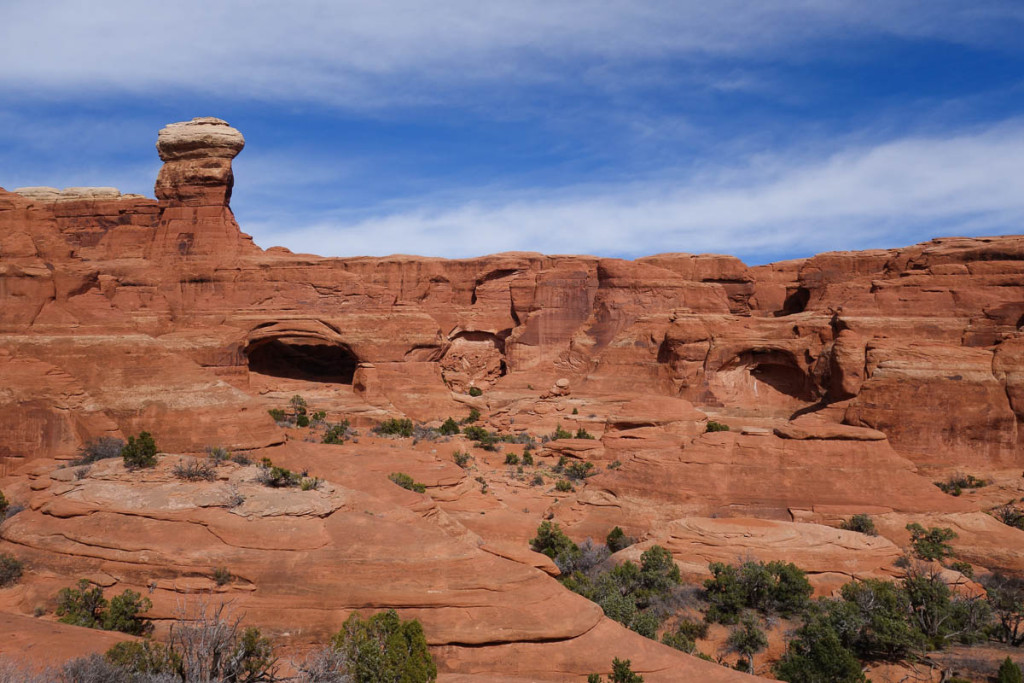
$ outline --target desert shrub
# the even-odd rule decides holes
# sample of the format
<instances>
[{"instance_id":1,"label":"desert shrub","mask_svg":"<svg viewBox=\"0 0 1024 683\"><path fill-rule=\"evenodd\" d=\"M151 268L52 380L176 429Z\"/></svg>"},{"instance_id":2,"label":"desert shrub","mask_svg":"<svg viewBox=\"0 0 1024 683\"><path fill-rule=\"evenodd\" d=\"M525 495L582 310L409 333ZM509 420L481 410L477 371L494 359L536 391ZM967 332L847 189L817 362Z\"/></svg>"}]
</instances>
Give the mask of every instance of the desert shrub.
<instances>
[{"instance_id":1,"label":"desert shrub","mask_svg":"<svg viewBox=\"0 0 1024 683\"><path fill-rule=\"evenodd\" d=\"M108 663L125 671L140 674L169 674L174 676L173 680L180 681L181 659L177 654L164 645L147 640L122 642L116 644L106 651L104 657Z\"/></svg>"},{"instance_id":2,"label":"desert shrub","mask_svg":"<svg viewBox=\"0 0 1024 683\"><path fill-rule=\"evenodd\" d=\"M615 460L607 465L607 469L612 470L616 470L620 468L623 463L619 460Z\"/></svg>"},{"instance_id":3,"label":"desert shrub","mask_svg":"<svg viewBox=\"0 0 1024 683\"><path fill-rule=\"evenodd\" d=\"M122 449L121 453L125 466L131 469L153 467L156 463L156 455L158 451L156 444L149 432L143 431L137 437L129 436L126 444Z\"/></svg>"},{"instance_id":4,"label":"desert shrub","mask_svg":"<svg viewBox=\"0 0 1024 683\"><path fill-rule=\"evenodd\" d=\"M953 641L969 644L978 642L991 619L991 609L986 601L954 594L936 569L928 568L923 569L913 568L900 585L900 589L906 594L911 610L908 617L912 627L923 636L929 649L941 649Z\"/></svg>"},{"instance_id":5,"label":"desert shrub","mask_svg":"<svg viewBox=\"0 0 1024 683\"><path fill-rule=\"evenodd\" d=\"M703 621L695 621L684 618L678 621L674 629L667 630L662 637L662 643L689 654L694 654L696 650L696 640L706 638L708 634L708 624Z\"/></svg>"},{"instance_id":6,"label":"desert shrub","mask_svg":"<svg viewBox=\"0 0 1024 683\"><path fill-rule=\"evenodd\" d=\"M1014 506L1012 499L1011 501L993 511L994 516L1003 523L1009 526L1024 530L1024 511Z\"/></svg>"},{"instance_id":7,"label":"desert shrub","mask_svg":"<svg viewBox=\"0 0 1024 683\"><path fill-rule=\"evenodd\" d=\"M965 475L958 472L945 481L941 482L934 482L943 492L955 496L961 496L963 489L974 489L986 486L988 482L982 479L978 479L972 475Z\"/></svg>"},{"instance_id":8,"label":"desert shrub","mask_svg":"<svg viewBox=\"0 0 1024 683\"><path fill-rule=\"evenodd\" d=\"M818 616L807 621L796 631L795 636L788 642L786 651L773 668L774 675L780 680L792 683L867 683L860 663L852 652L843 645L837 632L828 619Z\"/></svg>"},{"instance_id":9,"label":"desert shrub","mask_svg":"<svg viewBox=\"0 0 1024 683\"><path fill-rule=\"evenodd\" d=\"M150 600L131 590L125 590L122 594L111 599L108 607L102 614L102 626L103 630L117 631L133 635L140 636L150 632L153 628L153 623L139 616L153 607Z\"/></svg>"},{"instance_id":10,"label":"desert shrub","mask_svg":"<svg viewBox=\"0 0 1024 683\"><path fill-rule=\"evenodd\" d=\"M789 617L801 612L808 606L810 596L813 591L804 572L791 563L776 561L768 563L748 561L740 565L728 565L716 562L709 565L713 577L704 582L705 598L709 605L706 614L707 621L735 625L744 609L754 609L766 615L779 614Z\"/></svg>"},{"instance_id":11,"label":"desert shrub","mask_svg":"<svg viewBox=\"0 0 1024 683\"><path fill-rule=\"evenodd\" d=\"M748 673L754 674L754 655L766 648L768 643L765 633L761 630L755 616L746 612L740 620L739 624L732 629L726 641L727 648L731 651L737 653L745 662ZM740 666L736 668L745 668Z\"/></svg>"},{"instance_id":12,"label":"desert shrub","mask_svg":"<svg viewBox=\"0 0 1024 683\"><path fill-rule=\"evenodd\" d=\"M573 491L573 487L570 481L566 479L561 479L556 482L555 487L556 491L561 492L569 492Z\"/></svg>"},{"instance_id":13,"label":"desert shrub","mask_svg":"<svg viewBox=\"0 0 1024 683\"><path fill-rule=\"evenodd\" d=\"M308 427L310 424L310 420L308 416L304 414L296 416L296 426L302 428Z\"/></svg>"},{"instance_id":14,"label":"desert shrub","mask_svg":"<svg viewBox=\"0 0 1024 683\"><path fill-rule=\"evenodd\" d=\"M272 418L276 422L280 423L286 421L286 412L282 409L269 409L268 413Z\"/></svg>"},{"instance_id":15,"label":"desert shrub","mask_svg":"<svg viewBox=\"0 0 1024 683\"><path fill-rule=\"evenodd\" d=\"M344 443L350 435L350 422L344 419L342 422L328 426L321 443L339 445Z\"/></svg>"},{"instance_id":16,"label":"desert shrub","mask_svg":"<svg viewBox=\"0 0 1024 683\"><path fill-rule=\"evenodd\" d=\"M510 452L505 455L505 465L519 465L519 457L516 453Z\"/></svg>"},{"instance_id":17,"label":"desert shrub","mask_svg":"<svg viewBox=\"0 0 1024 683\"><path fill-rule=\"evenodd\" d=\"M531 548L535 551L546 555L561 566L575 561L580 555L580 548L560 529L559 524L544 520L537 529L537 536L530 541Z\"/></svg>"},{"instance_id":18,"label":"desert shrub","mask_svg":"<svg viewBox=\"0 0 1024 683\"><path fill-rule=\"evenodd\" d=\"M407 418L398 419L394 418L389 418L372 429L376 434L395 436L406 438L413 436L414 426L411 420Z\"/></svg>"},{"instance_id":19,"label":"desert shrub","mask_svg":"<svg viewBox=\"0 0 1024 683\"><path fill-rule=\"evenodd\" d=\"M631 660L620 660L614 657L612 672L608 679L609 683L643 683L644 677L632 671L631 666ZM603 683L602 677L598 674L590 674L587 679L587 683Z\"/></svg>"},{"instance_id":20,"label":"desert shrub","mask_svg":"<svg viewBox=\"0 0 1024 683\"><path fill-rule=\"evenodd\" d=\"M312 418L312 422L317 423L322 423L326 421L326 417L327 415L326 411L317 411L313 413Z\"/></svg>"},{"instance_id":21,"label":"desert shrub","mask_svg":"<svg viewBox=\"0 0 1024 683\"><path fill-rule=\"evenodd\" d=\"M295 394L289 401L289 406L296 415L305 415L307 412L308 405L305 399L301 395Z\"/></svg>"},{"instance_id":22,"label":"desert shrub","mask_svg":"<svg viewBox=\"0 0 1024 683\"><path fill-rule=\"evenodd\" d=\"M17 582L22 576L24 566L22 562L12 555L8 553L0 553L0 588L4 588Z\"/></svg>"},{"instance_id":23,"label":"desert shrub","mask_svg":"<svg viewBox=\"0 0 1024 683\"><path fill-rule=\"evenodd\" d=\"M475 408L471 408L467 417L463 420L463 424L469 424L474 423L480 419L481 415L479 411Z\"/></svg>"},{"instance_id":24,"label":"desert shrub","mask_svg":"<svg viewBox=\"0 0 1024 683\"><path fill-rule=\"evenodd\" d=\"M1006 577L999 574L995 574L985 580L984 584L987 596L987 600L994 614L996 623L992 631L992 635L1001 642L1018 647L1024 645L1024 580Z\"/></svg>"},{"instance_id":25,"label":"desert shrub","mask_svg":"<svg viewBox=\"0 0 1024 683\"><path fill-rule=\"evenodd\" d=\"M150 600L131 590L124 591L120 596L116 596L109 602L104 598L102 589L98 587L90 588L90 582L85 579L80 579L76 588L64 588L58 593L56 612L62 623L85 627L119 631L135 635L142 635L152 630L152 623L138 615L153 607Z\"/></svg>"},{"instance_id":26,"label":"desert shrub","mask_svg":"<svg viewBox=\"0 0 1024 683\"><path fill-rule=\"evenodd\" d=\"M416 620L403 621L393 609L373 615L364 620L356 611L352 613L332 640L333 648L343 655L347 672L351 679L358 683L372 683L388 681L403 683L428 683L437 679L437 669L429 650L421 624Z\"/></svg>"},{"instance_id":27,"label":"desert shrub","mask_svg":"<svg viewBox=\"0 0 1024 683\"><path fill-rule=\"evenodd\" d=\"M575 434L575 439L585 439L594 440L595 438L592 434L588 433L586 429L580 426Z\"/></svg>"},{"instance_id":28,"label":"desert shrub","mask_svg":"<svg viewBox=\"0 0 1024 683\"><path fill-rule=\"evenodd\" d=\"M522 462L524 466L533 466L535 463L534 457L532 452L528 448L524 450L522 457Z\"/></svg>"},{"instance_id":29,"label":"desert shrub","mask_svg":"<svg viewBox=\"0 0 1024 683\"><path fill-rule=\"evenodd\" d=\"M318 490L324 481L318 477L303 477L300 482L300 489L304 491Z\"/></svg>"},{"instance_id":30,"label":"desert shrub","mask_svg":"<svg viewBox=\"0 0 1024 683\"><path fill-rule=\"evenodd\" d=\"M231 614L226 602L211 608L204 602L197 602L183 608L172 626L167 645L181 660L182 678L186 681L209 681L247 683L277 680L277 662L270 642L257 628L241 628L241 618Z\"/></svg>"},{"instance_id":31,"label":"desert shrub","mask_svg":"<svg viewBox=\"0 0 1024 683\"><path fill-rule=\"evenodd\" d=\"M1002 663L997 673L997 683L1024 683L1024 674L1019 666L1013 662L1009 655Z\"/></svg>"},{"instance_id":32,"label":"desert shrub","mask_svg":"<svg viewBox=\"0 0 1024 683\"><path fill-rule=\"evenodd\" d=\"M872 536L877 536L877 530L872 519L866 514L855 514L848 520L842 522L840 526L842 529L861 533Z\"/></svg>"},{"instance_id":33,"label":"desert shrub","mask_svg":"<svg viewBox=\"0 0 1024 683\"><path fill-rule=\"evenodd\" d=\"M559 473L563 472L568 459L565 455L560 455L556 465L552 468L554 472Z\"/></svg>"},{"instance_id":34,"label":"desert shrub","mask_svg":"<svg viewBox=\"0 0 1024 683\"><path fill-rule=\"evenodd\" d=\"M565 474L570 480L577 481L582 480L591 475L594 467L593 463L589 462L573 462L565 467Z\"/></svg>"},{"instance_id":35,"label":"desert shrub","mask_svg":"<svg viewBox=\"0 0 1024 683\"><path fill-rule=\"evenodd\" d=\"M231 456L231 460L236 463L240 465L247 466L251 464L251 459L243 453L232 453Z\"/></svg>"},{"instance_id":36,"label":"desert shrub","mask_svg":"<svg viewBox=\"0 0 1024 683\"><path fill-rule=\"evenodd\" d=\"M562 429L561 424L557 425L555 430L552 434L550 438L552 440L565 439L569 439L573 437L573 433L569 431Z\"/></svg>"},{"instance_id":37,"label":"desert shrub","mask_svg":"<svg viewBox=\"0 0 1024 683\"><path fill-rule=\"evenodd\" d=\"M635 543L636 540L626 535L620 527L616 526L606 537L606 544L610 552L617 552Z\"/></svg>"},{"instance_id":38,"label":"desert shrub","mask_svg":"<svg viewBox=\"0 0 1024 683\"><path fill-rule=\"evenodd\" d=\"M190 459L186 461L180 461L173 467L172 472L176 478L188 481L210 481L216 478L215 468L205 462L201 462L195 459Z\"/></svg>"},{"instance_id":39,"label":"desert shrub","mask_svg":"<svg viewBox=\"0 0 1024 683\"><path fill-rule=\"evenodd\" d=\"M917 556L924 560L940 560L953 555L953 550L948 541L957 538L957 534L948 528L931 527L927 530L918 523L911 523L906 525L906 529L911 532L911 543Z\"/></svg>"},{"instance_id":40,"label":"desert shrub","mask_svg":"<svg viewBox=\"0 0 1024 683\"><path fill-rule=\"evenodd\" d=\"M212 577L217 586L224 586L230 583L232 579L232 576L226 567L215 567L212 573Z\"/></svg>"},{"instance_id":41,"label":"desert shrub","mask_svg":"<svg viewBox=\"0 0 1024 683\"><path fill-rule=\"evenodd\" d=\"M208 459L213 462L214 466L220 465L233 458L231 452L224 448L217 446L218 447L209 446L206 450Z\"/></svg>"},{"instance_id":42,"label":"desert shrub","mask_svg":"<svg viewBox=\"0 0 1024 683\"><path fill-rule=\"evenodd\" d=\"M483 391L478 387L473 386L469 388L468 393L471 397L478 397L482 395Z\"/></svg>"},{"instance_id":43,"label":"desert shrub","mask_svg":"<svg viewBox=\"0 0 1024 683\"><path fill-rule=\"evenodd\" d=\"M709 420L706 425L706 432L712 432L731 431L728 425L713 420Z\"/></svg>"},{"instance_id":44,"label":"desert shrub","mask_svg":"<svg viewBox=\"0 0 1024 683\"><path fill-rule=\"evenodd\" d=\"M972 580L974 577L974 567L969 562L961 561L955 561L950 564L950 569L952 569L959 572L967 578Z\"/></svg>"},{"instance_id":45,"label":"desert shrub","mask_svg":"<svg viewBox=\"0 0 1024 683\"><path fill-rule=\"evenodd\" d=\"M5 495L0 490L0 521L2 521L6 518L6 514L8 509L10 505Z\"/></svg>"},{"instance_id":46,"label":"desert shrub","mask_svg":"<svg viewBox=\"0 0 1024 683\"><path fill-rule=\"evenodd\" d=\"M420 493L425 493L426 489L425 485L420 483L415 482L413 478L407 474L399 472L389 474L389 479L394 483L408 490Z\"/></svg>"},{"instance_id":47,"label":"desert shrub","mask_svg":"<svg viewBox=\"0 0 1024 683\"><path fill-rule=\"evenodd\" d=\"M475 442L476 446L480 447L486 450L493 451L498 450L498 437L484 428L476 425L472 425L463 428L463 433L466 437Z\"/></svg>"},{"instance_id":48,"label":"desert shrub","mask_svg":"<svg viewBox=\"0 0 1024 683\"><path fill-rule=\"evenodd\" d=\"M450 436L459 434L461 430L458 423L452 418L448 417L437 430L441 435Z\"/></svg>"},{"instance_id":49,"label":"desert shrub","mask_svg":"<svg viewBox=\"0 0 1024 683\"><path fill-rule=\"evenodd\" d=\"M268 458L264 457L261 462L257 467L257 481L261 484L273 488L286 488L299 486L302 476L285 468L273 465L272 461Z\"/></svg>"},{"instance_id":50,"label":"desert shrub","mask_svg":"<svg viewBox=\"0 0 1024 683\"><path fill-rule=\"evenodd\" d=\"M908 596L897 583L876 579L846 583L841 589L842 602L829 603L828 617L847 647L851 648L858 657L865 659L900 660L925 647L925 637L913 626L908 617L912 608Z\"/></svg>"},{"instance_id":51,"label":"desert shrub","mask_svg":"<svg viewBox=\"0 0 1024 683\"><path fill-rule=\"evenodd\" d=\"M531 481L531 486L540 486L544 484L544 478L540 473L536 473Z\"/></svg>"},{"instance_id":52,"label":"desert shrub","mask_svg":"<svg viewBox=\"0 0 1024 683\"><path fill-rule=\"evenodd\" d=\"M464 468L467 466L471 456L468 452L464 452L457 450L452 453L453 460L459 467Z\"/></svg>"},{"instance_id":53,"label":"desert shrub","mask_svg":"<svg viewBox=\"0 0 1024 683\"><path fill-rule=\"evenodd\" d=\"M79 450L79 456L72 464L79 465L88 464L99 460L116 458L121 456L125 443L123 440L113 437L98 437L100 438L87 441Z\"/></svg>"}]
</instances>

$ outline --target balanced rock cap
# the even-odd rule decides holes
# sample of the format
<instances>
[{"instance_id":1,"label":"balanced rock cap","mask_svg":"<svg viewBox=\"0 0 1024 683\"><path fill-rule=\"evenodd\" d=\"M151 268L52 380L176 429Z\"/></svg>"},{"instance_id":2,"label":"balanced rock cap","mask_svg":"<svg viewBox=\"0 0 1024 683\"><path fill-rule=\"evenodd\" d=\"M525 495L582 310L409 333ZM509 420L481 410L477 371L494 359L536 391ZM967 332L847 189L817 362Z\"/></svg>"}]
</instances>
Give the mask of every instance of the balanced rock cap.
<instances>
[{"instance_id":1,"label":"balanced rock cap","mask_svg":"<svg viewBox=\"0 0 1024 683\"><path fill-rule=\"evenodd\" d=\"M212 117L197 117L190 121L169 124L159 131L156 147L160 157L164 162L178 160L214 157L232 159L243 149L245 142L244 138L238 130L230 126L224 120Z\"/></svg>"}]
</instances>

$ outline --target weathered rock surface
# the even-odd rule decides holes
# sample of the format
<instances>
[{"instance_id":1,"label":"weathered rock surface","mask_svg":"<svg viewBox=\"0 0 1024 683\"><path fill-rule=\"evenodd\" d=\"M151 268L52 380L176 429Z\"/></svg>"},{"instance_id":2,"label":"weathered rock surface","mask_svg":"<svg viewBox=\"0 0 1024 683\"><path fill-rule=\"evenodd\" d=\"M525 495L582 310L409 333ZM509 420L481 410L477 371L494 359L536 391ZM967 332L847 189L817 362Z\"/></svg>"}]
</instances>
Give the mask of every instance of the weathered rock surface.
<instances>
[{"instance_id":1,"label":"weathered rock surface","mask_svg":"<svg viewBox=\"0 0 1024 683\"><path fill-rule=\"evenodd\" d=\"M17 594L0 595L0 607L24 615L82 573L154 592L155 616L164 620L182 592L209 588L212 566L230 566L237 579L225 590L264 628L304 643L323 637L351 610L393 606L421 619L451 680L549 680L606 669L611 656L629 657L651 681L738 677L628 634L546 576L558 570L527 547L541 519L555 519L576 539L601 538L616 524L648 545L662 542L695 577L709 560L748 553L806 563L825 592L850 576L888 575L906 521L935 519L962 531L957 547L978 567L1021 571L1020 539L983 512L1024 492L1024 236L940 239L901 249L834 253L752 268L727 255L662 254L633 261L515 252L461 260L401 256L339 259L260 249L240 230L231 211L232 160L245 146L241 133L217 118L171 124L159 133L156 200L102 188L20 188L0 196L0 486L28 509L4 523L2 545L30 557L31 574ZM596 439L559 439L533 451L538 463L520 472L504 463L509 444L494 454L474 449L469 473L451 464L452 451L469 443L374 441L335 447L301 443L310 432L283 429L266 413L299 393L332 422L347 419L362 431L390 416L432 423L479 411L481 425L527 439L562 429ZM216 483L180 484L166 471L130 474L101 462L79 480L56 468L91 438L134 434L148 429L167 453L196 454L213 445L250 452L326 478L322 491L282 491L254 487L244 467L224 466ZM932 483L952 471L990 478L990 492L953 498ZM831 528L854 513L871 513L888 540L868 541ZM593 463L593 475L560 492L553 487L559 459ZM429 497L400 490L386 479L399 470L429 485ZM232 487L245 491L246 502L232 509ZM731 431L705 433L713 420Z\"/></svg>"}]
</instances>

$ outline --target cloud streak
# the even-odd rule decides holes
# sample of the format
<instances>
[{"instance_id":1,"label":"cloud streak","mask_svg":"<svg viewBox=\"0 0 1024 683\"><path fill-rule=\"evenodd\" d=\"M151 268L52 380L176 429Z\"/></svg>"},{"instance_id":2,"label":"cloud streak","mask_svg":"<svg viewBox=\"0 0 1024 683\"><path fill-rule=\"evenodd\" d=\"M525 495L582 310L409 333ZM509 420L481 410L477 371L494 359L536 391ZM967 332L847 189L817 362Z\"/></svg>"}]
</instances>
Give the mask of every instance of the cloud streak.
<instances>
[{"instance_id":1,"label":"cloud streak","mask_svg":"<svg viewBox=\"0 0 1024 683\"><path fill-rule=\"evenodd\" d=\"M1016 233L1024 226L1024 177L1020 172L1020 159L1024 157L1024 122L1016 121L951 137L905 138L868 147L848 149L824 158L789 161L783 156L686 178L667 178L618 186L594 185L548 190L485 191L459 200L413 199L419 208L384 212L357 220L322 216L302 226L251 222L243 226L264 246L281 245L300 252L314 251L326 255L383 255L398 252L459 258L510 250L633 256L670 251L731 253L757 264L792 253L809 254L825 250L895 246L935 236L937 227L951 234Z\"/></svg>"}]
</instances>

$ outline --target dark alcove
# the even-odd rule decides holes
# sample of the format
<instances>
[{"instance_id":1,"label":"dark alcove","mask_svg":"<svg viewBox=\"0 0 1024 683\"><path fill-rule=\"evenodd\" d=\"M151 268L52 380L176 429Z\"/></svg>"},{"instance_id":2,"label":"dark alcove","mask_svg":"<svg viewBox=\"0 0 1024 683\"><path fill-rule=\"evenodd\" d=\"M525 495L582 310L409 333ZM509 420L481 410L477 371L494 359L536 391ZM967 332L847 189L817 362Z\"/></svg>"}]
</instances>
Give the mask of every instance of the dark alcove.
<instances>
[{"instance_id":1,"label":"dark alcove","mask_svg":"<svg viewBox=\"0 0 1024 683\"><path fill-rule=\"evenodd\" d=\"M344 345L305 338L294 339L274 338L251 343L245 350L250 372L292 379L322 382L351 384L359 361L351 349Z\"/></svg>"}]
</instances>

